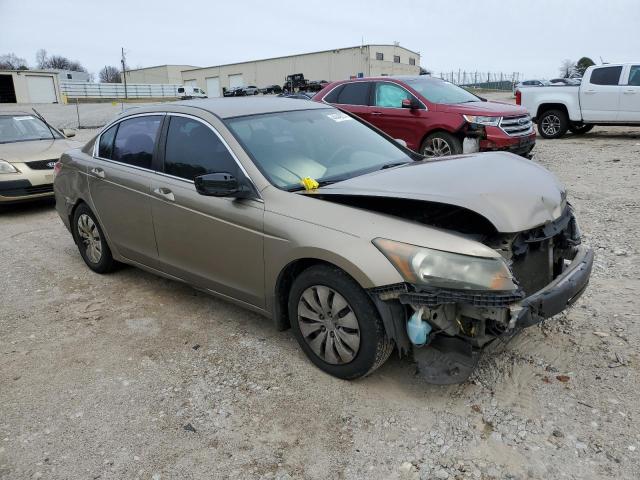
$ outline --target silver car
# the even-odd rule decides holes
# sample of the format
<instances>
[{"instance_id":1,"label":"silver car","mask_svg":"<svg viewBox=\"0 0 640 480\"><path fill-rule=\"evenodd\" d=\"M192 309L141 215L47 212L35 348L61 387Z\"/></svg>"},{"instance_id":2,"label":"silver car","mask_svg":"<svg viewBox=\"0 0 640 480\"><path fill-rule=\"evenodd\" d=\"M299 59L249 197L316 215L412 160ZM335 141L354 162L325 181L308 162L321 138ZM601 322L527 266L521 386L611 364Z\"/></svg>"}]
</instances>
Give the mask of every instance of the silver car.
<instances>
[{"instance_id":1,"label":"silver car","mask_svg":"<svg viewBox=\"0 0 640 480\"><path fill-rule=\"evenodd\" d=\"M90 269L104 274L123 262L193 286L265 315L280 329L292 328L302 349L316 366L337 377L351 379L367 375L383 364L395 347L400 354L413 356L427 380L439 383L461 382L469 375L483 346L562 311L579 297L588 283L593 257L591 249L580 244L579 230L563 188L551 173L529 160L503 152L456 156L430 162L361 120L324 104L283 98L265 97L178 102L129 110L111 122L84 147L64 154L54 184L58 211Z\"/></svg>"}]
</instances>

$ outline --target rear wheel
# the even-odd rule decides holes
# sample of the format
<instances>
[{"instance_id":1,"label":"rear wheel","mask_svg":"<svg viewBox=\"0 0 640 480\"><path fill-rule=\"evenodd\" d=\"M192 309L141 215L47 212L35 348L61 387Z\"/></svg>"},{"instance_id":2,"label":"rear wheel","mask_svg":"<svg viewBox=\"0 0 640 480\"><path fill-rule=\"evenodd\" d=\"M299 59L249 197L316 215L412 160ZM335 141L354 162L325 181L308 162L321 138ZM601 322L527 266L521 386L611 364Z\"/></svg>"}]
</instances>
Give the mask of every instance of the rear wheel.
<instances>
[{"instance_id":1,"label":"rear wheel","mask_svg":"<svg viewBox=\"0 0 640 480\"><path fill-rule=\"evenodd\" d=\"M310 360L323 371L342 379L354 379L370 374L382 365L388 358L393 348L393 342L388 339L378 313L367 294L354 280L338 268L324 265L319 265L306 269L295 279L290 292L288 310L293 331L300 346Z\"/></svg>"},{"instance_id":2,"label":"rear wheel","mask_svg":"<svg viewBox=\"0 0 640 480\"><path fill-rule=\"evenodd\" d=\"M437 133L430 134L423 142L420 148L420 153L427 157L436 157L454 155L462 153L462 145L459 139L452 135L446 132L435 132Z\"/></svg>"},{"instance_id":3,"label":"rear wheel","mask_svg":"<svg viewBox=\"0 0 640 480\"><path fill-rule=\"evenodd\" d=\"M104 234L95 216L89 207L85 204L81 204L76 208L73 218L72 230L76 244L83 259L89 268L98 273L106 273L111 271L116 267L117 263L113 258L109 247L106 242Z\"/></svg>"},{"instance_id":4,"label":"rear wheel","mask_svg":"<svg viewBox=\"0 0 640 480\"><path fill-rule=\"evenodd\" d=\"M586 133L592 130L594 126L592 125L586 124L572 124L567 128L575 135L581 135Z\"/></svg>"},{"instance_id":5,"label":"rear wheel","mask_svg":"<svg viewBox=\"0 0 640 480\"><path fill-rule=\"evenodd\" d=\"M547 110L538 118L538 131L543 138L554 139L562 137L567 131L569 124L567 116L565 112L561 110Z\"/></svg>"}]
</instances>

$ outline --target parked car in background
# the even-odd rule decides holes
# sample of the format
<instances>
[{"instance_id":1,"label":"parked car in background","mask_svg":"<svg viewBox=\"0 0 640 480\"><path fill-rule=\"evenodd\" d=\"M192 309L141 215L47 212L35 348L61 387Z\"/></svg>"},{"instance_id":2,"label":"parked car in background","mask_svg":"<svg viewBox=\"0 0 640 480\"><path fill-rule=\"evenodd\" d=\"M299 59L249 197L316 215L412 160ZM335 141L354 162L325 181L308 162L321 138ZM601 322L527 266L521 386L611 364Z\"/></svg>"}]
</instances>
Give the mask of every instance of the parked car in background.
<instances>
[{"instance_id":1,"label":"parked car in background","mask_svg":"<svg viewBox=\"0 0 640 480\"><path fill-rule=\"evenodd\" d=\"M321 90L329 84L330 83L324 80L319 80L321 81L309 81L305 88L306 91L315 92L317 92Z\"/></svg>"},{"instance_id":2,"label":"parked car in background","mask_svg":"<svg viewBox=\"0 0 640 480\"><path fill-rule=\"evenodd\" d=\"M307 100L312 100L316 93L315 92L299 91L300 92L290 93L282 93L278 95L278 97L282 97Z\"/></svg>"},{"instance_id":3,"label":"parked car in background","mask_svg":"<svg viewBox=\"0 0 640 480\"><path fill-rule=\"evenodd\" d=\"M394 138L404 140L409 148L429 157L459 154L464 152L502 150L522 155L528 155L534 147L536 134L528 112L522 107L510 104L487 101L447 81L423 75L419 76L366 78L331 83L315 96L313 100L334 105L366 120Z\"/></svg>"},{"instance_id":4,"label":"parked car in background","mask_svg":"<svg viewBox=\"0 0 640 480\"><path fill-rule=\"evenodd\" d=\"M538 132L545 138L559 138L569 130L575 134L584 134L597 125L615 125L640 126L640 62L635 63L611 64L592 66L586 70L579 86L546 87L539 89L522 89L516 96L516 102L526 108L532 115L538 126Z\"/></svg>"},{"instance_id":5,"label":"parked car in background","mask_svg":"<svg viewBox=\"0 0 640 480\"><path fill-rule=\"evenodd\" d=\"M207 98L206 92L202 89L198 87L190 86L182 86L178 87L177 92L180 98L184 100L186 99L199 98Z\"/></svg>"},{"instance_id":6,"label":"parked car in background","mask_svg":"<svg viewBox=\"0 0 640 480\"><path fill-rule=\"evenodd\" d=\"M513 89L514 96L516 91L522 88L533 87L540 87L546 85L540 80L527 80L514 84Z\"/></svg>"},{"instance_id":7,"label":"parked car in background","mask_svg":"<svg viewBox=\"0 0 640 480\"><path fill-rule=\"evenodd\" d=\"M243 94L243 87L234 87L229 89L225 89L223 92L223 96L226 97L242 96Z\"/></svg>"},{"instance_id":8,"label":"parked car in background","mask_svg":"<svg viewBox=\"0 0 640 480\"><path fill-rule=\"evenodd\" d=\"M59 130L50 125L36 115L24 112L1 112L0 117L0 204L19 202L53 196L53 185L54 167L63 152L81 145L77 142L66 140L75 135L75 131L67 129Z\"/></svg>"},{"instance_id":9,"label":"parked car in background","mask_svg":"<svg viewBox=\"0 0 640 480\"><path fill-rule=\"evenodd\" d=\"M277 94L282 93L282 89L280 85L269 85L260 90L264 94Z\"/></svg>"},{"instance_id":10,"label":"parked car in background","mask_svg":"<svg viewBox=\"0 0 640 480\"><path fill-rule=\"evenodd\" d=\"M243 95L256 95L260 93L258 87L251 85L246 87L245 87L242 89Z\"/></svg>"},{"instance_id":11,"label":"parked car in background","mask_svg":"<svg viewBox=\"0 0 640 480\"><path fill-rule=\"evenodd\" d=\"M317 367L338 378L353 379L372 373L386 361L394 348L429 365L428 381L451 384L467 379L482 347L561 312L585 291L593 262L593 250L580 244L579 230L564 189L550 172L531 161L501 152L428 161L362 121L326 104L265 97L239 99L215 99L145 106L125 113L110 123L84 147L63 154L55 181L56 209L71 234L86 265L95 272L108 273L118 260L188 284L272 318L278 329L291 327L302 350Z\"/></svg>"},{"instance_id":12,"label":"parked car in background","mask_svg":"<svg viewBox=\"0 0 640 480\"><path fill-rule=\"evenodd\" d=\"M579 85L581 81L581 78L555 78L547 81L546 84L548 86L572 86Z\"/></svg>"}]
</instances>

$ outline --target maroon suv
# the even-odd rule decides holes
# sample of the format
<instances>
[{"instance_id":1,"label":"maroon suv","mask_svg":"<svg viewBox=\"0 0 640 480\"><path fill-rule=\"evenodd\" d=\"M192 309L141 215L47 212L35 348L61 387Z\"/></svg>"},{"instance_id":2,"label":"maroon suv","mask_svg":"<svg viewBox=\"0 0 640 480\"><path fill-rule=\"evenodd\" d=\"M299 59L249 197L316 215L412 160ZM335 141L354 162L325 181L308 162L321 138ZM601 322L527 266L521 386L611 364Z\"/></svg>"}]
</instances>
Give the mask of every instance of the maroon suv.
<instances>
[{"instance_id":1,"label":"maroon suv","mask_svg":"<svg viewBox=\"0 0 640 480\"><path fill-rule=\"evenodd\" d=\"M517 105L487 101L449 82L428 76L404 76L355 79L331 83L314 96L313 100L331 104L356 115L376 126L394 138L404 140L408 147L427 156L439 156L474 151L504 150L527 156L535 144L535 131L527 110Z\"/></svg>"}]
</instances>

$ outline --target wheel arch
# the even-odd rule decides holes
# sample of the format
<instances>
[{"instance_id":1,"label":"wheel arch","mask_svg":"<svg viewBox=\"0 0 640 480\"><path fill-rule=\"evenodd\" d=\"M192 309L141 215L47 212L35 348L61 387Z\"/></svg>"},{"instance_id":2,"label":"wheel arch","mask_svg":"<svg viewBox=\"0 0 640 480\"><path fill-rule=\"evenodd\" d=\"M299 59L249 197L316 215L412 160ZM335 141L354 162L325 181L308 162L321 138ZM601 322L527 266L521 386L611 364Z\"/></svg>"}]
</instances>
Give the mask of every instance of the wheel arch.
<instances>
[{"instance_id":1,"label":"wheel arch","mask_svg":"<svg viewBox=\"0 0 640 480\"><path fill-rule=\"evenodd\" d=\"M566 105L562 103L544 103L539 106L535 116L535 121L539 121L541 115L543 115L546 111L553 110L561 110L567 115L567 119L569 119L569 113Z\"/></svg>"}]
</instances>

